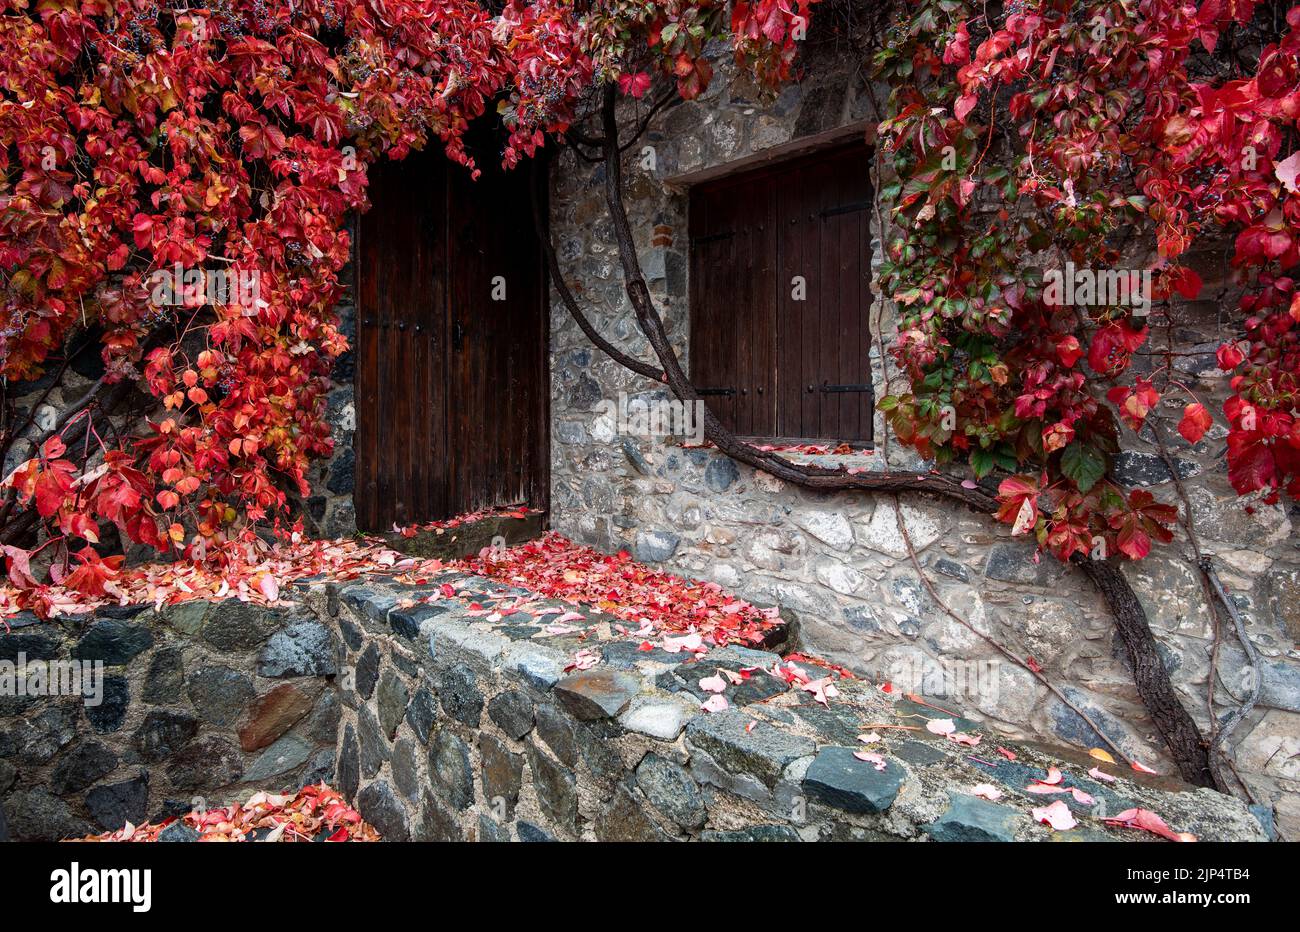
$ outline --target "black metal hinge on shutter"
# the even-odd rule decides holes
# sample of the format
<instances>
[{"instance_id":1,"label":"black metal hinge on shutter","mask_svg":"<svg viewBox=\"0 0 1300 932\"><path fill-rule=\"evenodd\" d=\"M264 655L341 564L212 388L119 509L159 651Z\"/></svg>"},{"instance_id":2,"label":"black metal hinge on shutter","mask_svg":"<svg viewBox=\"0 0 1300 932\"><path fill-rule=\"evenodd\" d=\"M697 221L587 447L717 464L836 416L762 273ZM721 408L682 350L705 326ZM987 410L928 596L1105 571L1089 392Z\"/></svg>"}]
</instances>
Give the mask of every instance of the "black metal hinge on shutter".
<instances>
[{"instance_id":1,"label":"black metal hinge on shutter","mask_svg":"<svg viewBox=\"0 0 1300 932\"><path fill-rule=\"evenodd\" d=\"M868 383L836 385L832 385L827 382L822 385L820 389L822 393L871 393L874 401L874 388L872 384Z\"/></svg>"},{"instance_id":2,"label":"black metal hinge on shutter","mask_svg":"<svg viewBox=\"0 0 1300 932\"><path fill-rule=\"evenodd\" d=\"M696 389L696 393L701 396L728 396L736 394L736 389L732 387L700 387Z\"/></svg>"}]
</instances>

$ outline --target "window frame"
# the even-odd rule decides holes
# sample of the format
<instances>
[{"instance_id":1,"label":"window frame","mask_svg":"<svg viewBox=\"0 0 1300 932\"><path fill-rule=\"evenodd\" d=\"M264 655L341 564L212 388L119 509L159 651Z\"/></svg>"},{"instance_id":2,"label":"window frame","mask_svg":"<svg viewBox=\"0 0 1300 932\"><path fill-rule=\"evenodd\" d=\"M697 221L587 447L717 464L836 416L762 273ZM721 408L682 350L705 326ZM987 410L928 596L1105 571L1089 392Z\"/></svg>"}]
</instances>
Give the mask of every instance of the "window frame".
<instances>
[{"instance_id":1,"label":"window frame","mask_svg":"<svg viewBox=\"0 0 1300 932\"><path fill-rule=\"evenodd\" d=\"M869 170L875 151L859 132L846 137L842 131L818 144L791 143L778 157L752 157L677 180L688 196L688 303L689 376L721 421L744 440L761 444L849 446L854 449L874 449L876 380L871 359L872 258L876 244L871 219L876 195ZM817 282L816 309L783 299L792 284L788 259L796 233L781 232L784 219L797 226L805 215L817 232L801 234L816 241L818 264L832 273ZM735 328L721 310L724 303L744 304L757 288L757 342L752 328ZM719 276L702 276L702 267L719 268L719 250L701 254L726 235L733 239L729 264ZM809 355L790 366L792 333L798 333L801 347L813 321L819 325ZM842 161L848 161L862 172L822 177ZM827 396L851 395L859 399L856 409L846 397L827 412ZM733 214L727 215L723 194L738 191ZM839 246L825 247L837 238L825 232L828 221L845 216L835 223ZM754 243L761 243L763 267L753 268ZM710 294L707 290L716 277L725 295ZM743 251L749 272L735 271ZM815 188L799 183L805 174L814 179ZM857 252L854 261L845 263L846 248ZM808 212L809 198L824 208ZM856 336L857 352L844 349ZM810 371L819 377L803 389ZM828 293L834 281L842 298ZM728 341L735 341L733 360L728 354ZM782 192L781 185L809 190ZM820 329L828 321L839 333ZM854 198L841 204L833 203L847 194ZM724 233L719 230L729 222L734 228ZM816 429L801 429L814 420ZM857 278L845 274L851 266Z\"/></svg>"}]
</instances>

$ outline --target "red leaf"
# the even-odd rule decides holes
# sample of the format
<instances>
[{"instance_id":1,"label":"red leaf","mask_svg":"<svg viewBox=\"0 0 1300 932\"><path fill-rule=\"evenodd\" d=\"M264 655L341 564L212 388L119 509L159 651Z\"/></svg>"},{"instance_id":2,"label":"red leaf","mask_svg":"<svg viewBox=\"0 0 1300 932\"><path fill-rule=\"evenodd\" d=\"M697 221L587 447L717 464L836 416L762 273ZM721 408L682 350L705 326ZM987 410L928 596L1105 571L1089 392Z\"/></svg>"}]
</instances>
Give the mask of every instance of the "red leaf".
<instances>
[{"instance_id":1,"label":"red leaf","mask_svg":"<svg viewBox=\"0 0 1300 932\"><path fill-rule=\"evenodd\" d=\"M1234 343L1225 343L1219 347L1216 353L1217 364L1219 369L1226 372L1233 372L1245 357L1242 352Z\"/></svg>"},{"instance_id":2,"label":"red leaf","mask_svg":"<svg viewBox=\"0 0 1300 932\"><path fill-rule=\"evenodd\" d=\"M1212 417L1202 403L1194 402L1186 406L1178 427L1179 432L1189 443L1194 444L1199 441L1212 424Z\"/></svg>"}]
</instances>

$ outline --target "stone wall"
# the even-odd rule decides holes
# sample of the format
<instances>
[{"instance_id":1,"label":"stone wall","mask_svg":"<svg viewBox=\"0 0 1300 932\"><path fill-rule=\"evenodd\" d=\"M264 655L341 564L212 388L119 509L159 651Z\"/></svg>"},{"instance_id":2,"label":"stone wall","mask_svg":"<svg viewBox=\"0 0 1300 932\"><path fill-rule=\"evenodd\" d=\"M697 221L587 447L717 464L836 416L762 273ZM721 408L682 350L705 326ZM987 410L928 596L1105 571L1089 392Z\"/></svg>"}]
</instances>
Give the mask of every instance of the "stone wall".
<instances>
[{"instance_id":1,"label":"stone wall","mask_svg":"<svg viewBox=\"0 0 1300 932\"><path fill-rule=\"evenodd\" d=\"M1144 777L1102 784L1084 775L1097 761L1061 750L1013 746L1015 759L974 762L967 747L924 731L889 730L870 748L881 755L876 763L854 757L863 723L911 722L940 713L881 692L872 685L807 668L839 689L827 704L770 672L780 660L776 654L731 646L693 657L689 651L645 650L635 633L618 633L617 620L590 610L565 633L545 630L565 605L477 577L447 573L422 585L405 585L375 577L350 584L312 583L306 603L339 633L343 720L335 785L389 841L601 841L1049 840L1054 833L1028 816L1044 799L1024 791L1032 779L1059 765L1091 801L1066 797L1080 822L1073 837L1091 840L1148 840L1150 836L1107 828L1102 817L1137 806L1160 812L1177 830L1216 840L1265 840L1268 830L1238 801ZM702 712L703 679L728 674L727 711ZM974 784L991 781L1002 787L1006 800L993 802L970 795ZM582 653L596 666L573 669ZM958 717L957 728L975 727Z\"/></svg>"},{"instance_id":2,"label":"stone wall","mask_svg":"<svg viewBox=\"0 0 1300 932\"><path fill-rule=\"evenodd\" d=\"M1056 834L1029 815L1044 800L1025 789L1056 766L1083 795L1065 798L1079 822L1071 837L1095 840L1149 840L1151 836L1109 826L1104 819L1136 806L1158 812L1174 828L1208 840L1257 841L1272 837L1268 811L1172 781L1117 771L1115 782L1101 783L1087 774L1096 761L1066 749L1010 745L1009 755L973 756L966 745L906 725L950 713L964 733L980 727L955 707L945 713L812 665L802 669L816 688L800 689L782 674L775 653L732 646L700 651L658 636L652 650L612 617L590 610L556 619L573 607L476 576L445 571L417 586L378 575L346 584L306 579L274 610L238 602L181 604L156 615L147 606L116 610L64 627L19 616L0 650L30 660L100 658L107 666L102 702L86 707L79 696L6 698L0 712L0 821L16 839L59 839L245 799L255 790L290 791L322 779L334 784L389 841L1051 840ZM980 782L1002 787L998 802L972 795ZM720 687L726 711L701 709ZM863 745L864 722L883 732Z\"/></svg>"},{"instance_id":3,"label":"stone wall","mask_svg":"<svg viewBox=\"0 0 1300 932\"><path fill-rule=\"evenodd\" d=\"M915 683L922 672L933 693L953 692L943 681L966 664L993 663L997 689L965 690L984 726L1009 737L1042 737L1091 748L1102 743L1083 721L1058 703L1026 672L1004 662L980 639L937 608L909 562L890 497L807 493L703 449L621 434L599 406L625 393L634 398L666 398L663 388L631 375L589 344L552 293L552 526L574 539L607 551L628 548L639 558L727 586L752 600L777 603L799 614L802 640L812 650L871 677ZM945 603L977 628L1037 663L1128 752L1162 770L1172 766L1136 694L1128 664L1103 601L1084 579L982 517L924 496L907 496L902 510L922 563ZM1277 807L1283 829L1300 838L1300 554L1295 505L1237 499L1226 480L1223 422L1190 448L1166 420L1165 436L1187 491L1201 544L1215 559L1263 659L1261 703L1232 736L1237 764L1257 797ZM720 51L714 84L699 100L670 107L653 120L643 142L654 149L654 170L629 157L627 199L642 265L683 362L687 360L687 197L664 179L718 166L815 134L864 121L872 112L856 57L823 45L807 59L807 77L769 101L739 78ZM598 331L625 350L651 358L628 305L600 183L602 170L563 154L553 173L551 225L563 267ZM1124 569L1150 616L1175 684L1191 714L1208 730L1207 691L1213 626L1185 538ZM1174 368L1215 412L1228 388L1212 357L1220 338L1218 300L1229 301L1225 252L1191 257L1206 283L1206 300L1155 308L1152 346L1175 348ZM1177 504L1176 490L1151 433L1138 437L1127 431L1114 476ZM1227 635L1220 662L1216 714L1222 716L1243 697L1248 673L1239 646ZM850 462L871 468L920 465L896 442ZM875 347L864 362L880 394L894 372ZM893 335L894 309L877 295L871 321L873 333ZM1176 421L1185 398L1161 414ZM1138 359L1138 372L1164 362Z\"/></svg>"},{"instance_id":4,"label":"stone wall","mask_svg":"<svg viewBox=\"0 0 1300 932\"><path fill-rule=\"evenodd\" d=\"M150 605L103 609L95 616L41 622L27 612L7 619L11 632L0 634L0 663L7 678L0 704L0 802L12 837L19 840L58 840L227 803L244 789L293 790L333 775L339 707L332 681L337 665L330 632L300 610L260 608L236 601L217 603L193 601L155 613ZM102 662L98 687L93 673L76 695L46 695L50 661ZM10 690L18 670L25 686Z\"/></svg>"},{"instance_id":5,"label":"stone wall","mask_svg":"<svg viewBox=\"0 0 1300 932\"><path fill-rule=\"evenodd\" d=\"M333 455L310 463L306 477L312 492L305 500L295 502L296 511L302 516L309 533L321 537L348 537L357 531L353 494L355 478L355 453L353 442L356 426L354 387L356 372L356 265L354 260L342 271L341 278L344 291L336 310L339 315L341 329L349 341L349 349L336 360L332 375L333 386L327 397L326 421L330 425L334 446ZM348 225L355 253L356 219Z\"/></svg>"}]
</instances>

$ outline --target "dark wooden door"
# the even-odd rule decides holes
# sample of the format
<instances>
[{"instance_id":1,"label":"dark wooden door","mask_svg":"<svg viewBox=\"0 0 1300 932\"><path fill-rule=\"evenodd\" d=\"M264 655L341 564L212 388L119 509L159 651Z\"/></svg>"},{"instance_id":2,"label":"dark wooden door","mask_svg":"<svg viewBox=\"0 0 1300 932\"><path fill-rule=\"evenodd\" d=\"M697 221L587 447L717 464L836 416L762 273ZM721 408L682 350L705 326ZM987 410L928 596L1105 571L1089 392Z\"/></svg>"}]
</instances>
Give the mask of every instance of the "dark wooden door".
<instances>
[{"instance_id":1,"label":"dark wooden door","mask_svg":"<svg viewBox=\"0 0 1300 932\"><path fill-rule=\"evenodd\" d=\"M439 519L488 507L521 503L545 509L549 490L546 283L539 244L530 217L530 187L545 175L543 166L528 164L506 173L498 168L494 152L484 144L473 151L483 173L477 182L440 152L417 153L372 172L370 211L361 218L358 234L356 505L358 527L369 531Z\"/></svg>"},{"instance_id":2,"label":"dark wooden door","mask_svg":"<svg viewBox=\"0 0 1300 932\"><path fill-rule=\"evenodd\" d=\"M690 366L693 378L722 422L744 437L862 441L871 440L873 399L870 377L868 317L871 303L870 149L854 145L709 182L692 189L690 204Z\"/></svg>"}]
</instances>

